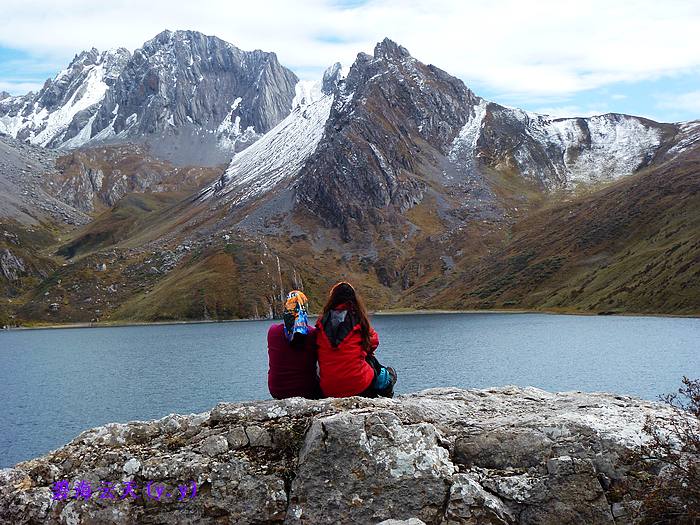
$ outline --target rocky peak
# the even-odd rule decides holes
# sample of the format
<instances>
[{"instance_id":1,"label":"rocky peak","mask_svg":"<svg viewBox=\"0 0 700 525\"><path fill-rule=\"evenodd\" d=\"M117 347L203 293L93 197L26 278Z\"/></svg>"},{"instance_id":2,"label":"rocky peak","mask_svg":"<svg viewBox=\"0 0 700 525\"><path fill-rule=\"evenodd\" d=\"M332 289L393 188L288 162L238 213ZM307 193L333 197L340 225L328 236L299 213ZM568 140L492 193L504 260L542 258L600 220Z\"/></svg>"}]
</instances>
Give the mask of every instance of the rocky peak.
<instances>
[{"instance_id":1,"label":"rocky peak","mask_svg":"<svg viewBox=\"0 0 700 525\"><path fill-rule=\"evenodd\" d=\"M95 47L90 50L84 51L76 55L67 68L60 72L55 78L46 80L42 89L38 94L37 101L38 104L50 111L66 104L83 82L85 80L86 74L98 64L100 59L100 53Z\"/></svg>"},{"instance_id":2,"label":"rocky peak","mask_svg":"<svg viewBox=\"0 0 700 525\"><path fill-rule=\"evenodd\" d=\"M222 50L226 49L234 51L238 53L243 53L238 48L214 36L210 36L196 31L186 30L179 30L175 31L165 30L146 42L139 50L145 57L166 56L170 60L174 60L187 59L191 56L202 56L215 55L216 50Z\"/></svg>"},{"instance_id":3,"label":"rocky peak","mask_svg":"<svg viewBox=\"0 0 700 525\"><path fill-rule=\"evenodd\" d=\"M406 58L411 56L408 50L404 47L399 45L389 38L384 38L381 42L377 43L373 52L375 58L380 59L378 58L389 60Z\"/></svg>"},{"instance_id":4,"label":"rocky peak","mask_svg":"<svg viewBox=\"0 0 700 525\"><path fill-rule=\"evenodd\" d=\"M335 92L339 84L344 78L342 65L338 62L337 62L325 70L322 79L322 92L326 94L331 94Z\"/></svg>"},{"instance_id":5,"label":"rocky peak","mask_svg":"<svg viewBox=\"0 0 700 525\"><path fill-rule=\"evenodd\" d=\"M41 91L0 104L0 131L42 146L72 148L87 144L126 141L151 144L155 154L182 164L217 165L231 158L232 153L245 148L289 114L298 78L280 64L275 54L258 50L246 52L218 38L193 31L173 31L165 30L146 42L132 54L122 47L101 53L95 48L76 55L71 64L54 78L47 80Z\"/></svg>"},{"instance_id":6,"label":"rocky peak","mask_svg":"<svg viewBox=\"0 0 700 525\"><path fill-rule=\"evenodd\" d=\"M67 69L73 69L77 67L96 64L98 61L100 56L100 52L94 47L89 50L85 50L75 55L74 58L69 65Z\"/></svg>"},{"instance_id":7,"label":"rocky peak","mask_svg":"<svg viewBox=\"0 0 700 525\"><path fill-rule=\"evenodd\" d=\"M248 523L379 523L389 519L412 520L403 523L559 523L632 524L636 502L623 492L629 471L622 458L640 440L646 416L671 417L670 409L657 403L607 394L565 393L553 394L534 388L505 387L485 390L433 389L392 399L347 398L312 401L301 399L220 404L208 412L186 416L172 414L160 420L112 424L85 431L64 447L0 472L0 522L17 524L62 521L67 516L75 523L176 523L182 521L182 502L178 502L178 485L187 485L187 520L193 523L243 522ZM72 498L73 492L63 501L53 499L52 484L62 481L113 482L118 495L107 505L98 505L99 493L96 489L87 499ZM150 480L163 489L158 504L139 504L131 498L119 498L126 481L131 481L139 499Z\"/></svg>"},{"instance_id":8,"label":"rocky peak","mask_svg":"<svg viewBox=\"0 0 700 525\"><path fill-rule=\"evenodd\" d=\"M111 86L118 77L131 57L130 51L125 48L118 48L104 51L100 57L99 62L104 68L104 82Z\"/></svg>"},{"instance_id":9,"label":"rocky peak","mask_svg":"<svg viewBox=\"0 0 700 525\"><path fill-rule=\"evenodd\" d=\"M327 224L340 228L344 239L355 237L351 230L366 231L368 224L378 225L385 221L402 222L401 214L421 201L427 186L420 173L432 164L438 170L439 158L447 152L448 146L464 125L478 99L461 81L432 66L428 66L410 57L406 49L386 39L378 44L374 57L360 53L352 66L345 81L339 85L323 139L305 167L303 174L307 181L299 186L298 201L313 204L313 213L322 217Z\"/></svg>"},{"instance_id":10,"label":"rocky peak","mask_svg":"<svg viewBox=\"0 0 700 525\"><path fill-rule=\"evenodd\" d=\"M4 91L0 91L0 100L2 100L11 96L8 92Z\"/></svg>"},{"instance_id":11,"label":"rocky peak","mask_svg":"<svg viewBox=\"0 0 700 525\"><path fill-rule=\"evenodd\" d=\"M145 48L161 45L171 42L173 37L174 32L170 30L166 29L156 35L152 38L146 41L142 47Z\"/></svg>"}]
</instances>

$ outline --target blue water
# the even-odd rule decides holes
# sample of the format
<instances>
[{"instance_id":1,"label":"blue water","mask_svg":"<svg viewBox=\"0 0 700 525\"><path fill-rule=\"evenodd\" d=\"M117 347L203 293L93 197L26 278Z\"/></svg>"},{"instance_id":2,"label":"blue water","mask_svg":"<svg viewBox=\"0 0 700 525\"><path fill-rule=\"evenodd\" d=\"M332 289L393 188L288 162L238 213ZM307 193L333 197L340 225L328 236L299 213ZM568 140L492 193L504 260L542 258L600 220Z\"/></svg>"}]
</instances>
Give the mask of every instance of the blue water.
<instances>
[{"instance_id":1,"label":"blue water","mask_svg":"<svg viewBox=\"0 0 700 525\"><path fill-rule=\"evenodd\" d=\"M218 402L269 398L266 385L266 332L270 322L250 321L231 323L0 332L0 467L8 466L64 445L84 429L114 421L159 418L173 412L186 413L206 411ZM395 366L399 375L398 394L437 386L486 387L513 384L551 390L609 391L652 399L677 389L683 375L700 378L700 319L633 317L592 317L533 314L451 314L429 315L375 316L373 323L381 339L378 356L384 364Z\"/></svg>"}]
</instances>

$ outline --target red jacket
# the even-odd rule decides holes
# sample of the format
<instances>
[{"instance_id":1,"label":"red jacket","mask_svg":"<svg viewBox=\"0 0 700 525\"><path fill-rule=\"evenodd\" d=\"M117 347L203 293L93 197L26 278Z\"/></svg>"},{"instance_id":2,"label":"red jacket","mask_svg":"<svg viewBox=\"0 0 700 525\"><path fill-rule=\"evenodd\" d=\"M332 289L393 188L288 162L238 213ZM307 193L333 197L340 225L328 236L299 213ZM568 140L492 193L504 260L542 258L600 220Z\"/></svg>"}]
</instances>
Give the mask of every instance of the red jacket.
<instances>
[{"instance_id":1,"label":"red jacket","mask_svg":"<svg viewBox=\"0 0 700 525\"><path fill-rule=\"evenodd\" d=\"M280 399L297 396L315 399L320 397L317 372L317 359L315 347L315 330L311 327L303 342L299 344L289 342L285 335L283 323L270 326L268 333L268 352L269 360L268 383L269 391L273 398Z\"/></svg>"},{"instance_id":2,"label":"red jacket","mask_svg":"<svg viewBox=\"0 0 700 525\"><path fill-rule=\"evenodd\" d=\"M320 386L324 395L330 397L347 397L359 394L366 390L374 380L374 368L366 361L367 353L362 347L362 341L360 331L360 325L352 314L346 310L333 310L323 318L319 318L316 325L316 341L320 374ZM379 346L378 334L371 328L370 337L371 353Z\"/></svg>"}]
</instances>

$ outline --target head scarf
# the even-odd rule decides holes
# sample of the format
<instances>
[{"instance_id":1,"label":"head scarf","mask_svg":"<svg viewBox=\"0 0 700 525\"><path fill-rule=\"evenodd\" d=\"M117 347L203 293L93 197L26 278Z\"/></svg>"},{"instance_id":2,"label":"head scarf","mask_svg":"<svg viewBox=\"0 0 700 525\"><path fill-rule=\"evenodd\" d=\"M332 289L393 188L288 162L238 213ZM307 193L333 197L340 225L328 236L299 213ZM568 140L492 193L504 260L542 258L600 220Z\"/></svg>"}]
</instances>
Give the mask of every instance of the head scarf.
<instances>
[{"instance_id":1,"label":"head scarf","mask_svg":"<svg viewBox=\"0 0 700 525\"><path fill-rule=\"evenodd\" d=\"M304 293L295 289L289 293L286 300L283 318L284 320L284 329L287 339L291 342L295 334L307 335L309 329L308 322L308 317L307 306L308 300Z\"/></svg>"}]
</instances>

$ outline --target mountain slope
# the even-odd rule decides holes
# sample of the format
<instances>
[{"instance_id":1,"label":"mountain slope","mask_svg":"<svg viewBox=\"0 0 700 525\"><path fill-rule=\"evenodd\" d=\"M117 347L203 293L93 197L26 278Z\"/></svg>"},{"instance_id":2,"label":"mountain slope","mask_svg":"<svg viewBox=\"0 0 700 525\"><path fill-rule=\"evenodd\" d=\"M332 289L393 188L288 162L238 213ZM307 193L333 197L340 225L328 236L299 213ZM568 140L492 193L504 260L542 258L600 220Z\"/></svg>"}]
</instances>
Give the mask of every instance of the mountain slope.
<instances>
[{"instance_id":1,"label":"mountain slope","mask_svg":"<svg viewBox=\"0 0 700 525\"><path fill-rule=\"evenodd\" d=\"M700 144L682 152L673 159L590 194L538 211L515 226L510 240L500 249L477 264L459 265L445 281L441 290L413 290L414 296L423 297L427 306L461 308L491 308L496 307L566 309L594 312L634 312L700 314L700 165Z\"/></svg>"},{"instance_id":2,"label":"mountain slope","mask_svg":"<svg viewBox=\"0 0 700 525\"><path fill-rule=\"evenodd\" d=\"M58 154L50 150L26 144L10 137L0 134L0 218L11 219L21 224L31 226L45 222L64 223L70 225L89 223L89 217L56 194L56 181L59 174L55 165Z\"/></svg>"}]
</instances>

